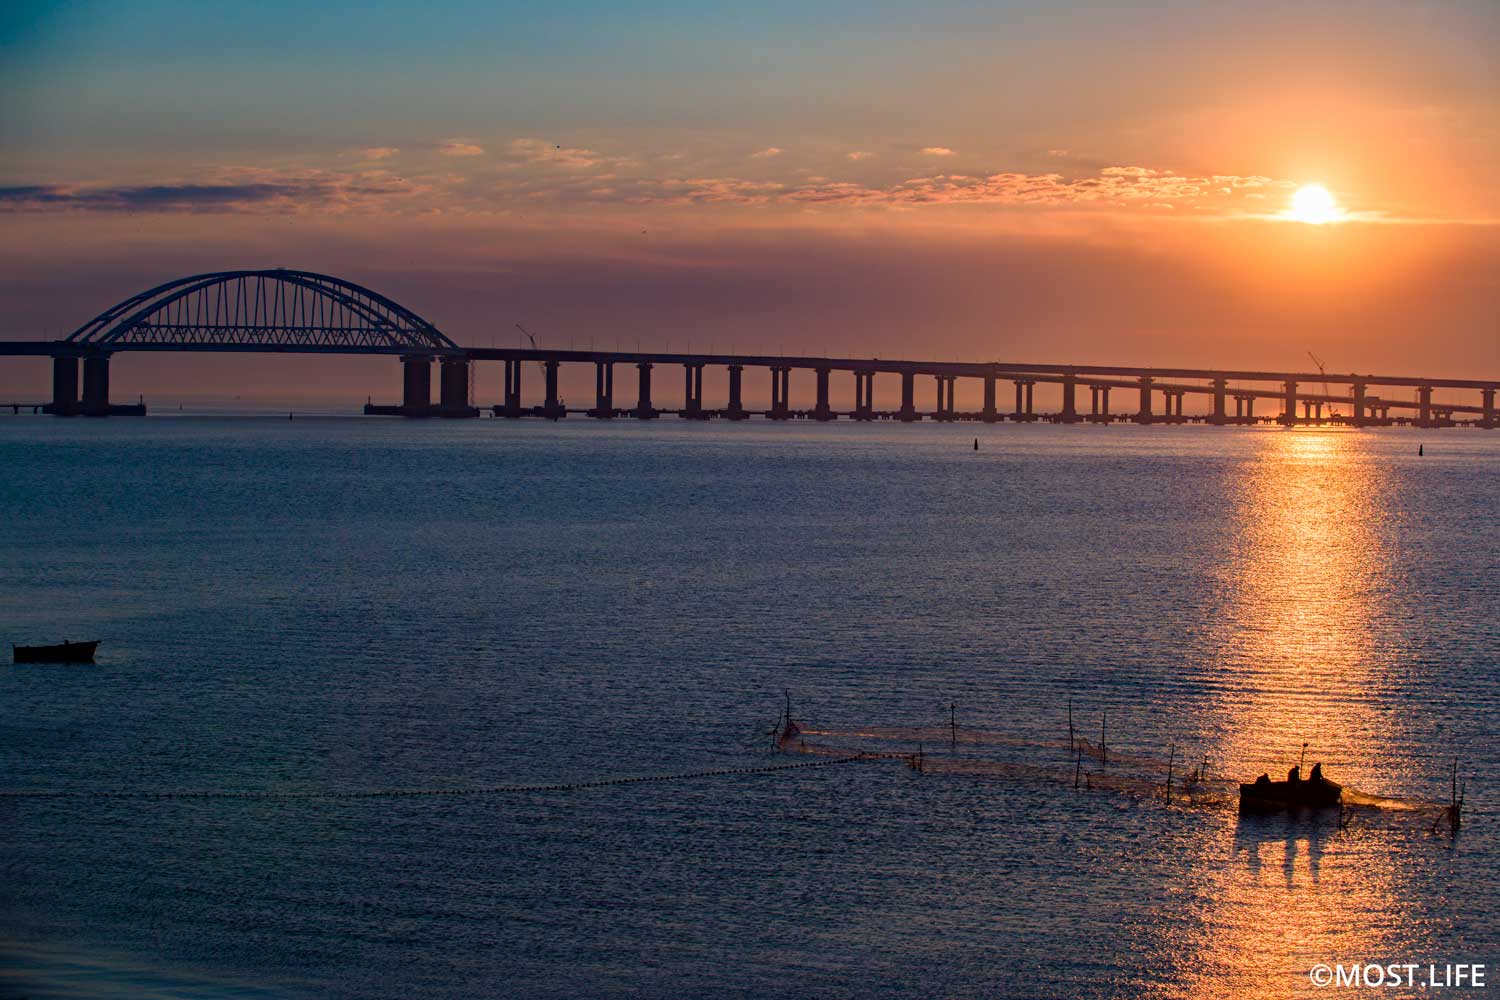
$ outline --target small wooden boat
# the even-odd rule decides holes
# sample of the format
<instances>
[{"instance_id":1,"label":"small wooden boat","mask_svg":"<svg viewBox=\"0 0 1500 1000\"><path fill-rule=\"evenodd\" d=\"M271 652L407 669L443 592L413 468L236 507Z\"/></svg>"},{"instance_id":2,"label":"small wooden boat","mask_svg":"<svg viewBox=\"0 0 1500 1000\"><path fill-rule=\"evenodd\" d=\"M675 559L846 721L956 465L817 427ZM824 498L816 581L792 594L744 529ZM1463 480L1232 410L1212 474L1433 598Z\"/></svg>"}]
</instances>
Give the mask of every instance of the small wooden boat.
<instances>
[{"instance_id":1,"label":"small wooden boat","mask_svg":"<svg viewBox=\"0 0 1500 1000\"><path fill-rule=\"evenodd\" d=\"M38 646L23 646L13 645L13 662L17 664L24 663L93 663L96 649L100 641L76 642L65 641L58 644Z\"/></svg>"},{"instance_id":2,"label":"small wooden boat","mask_svg":"<svg viewBox=\"0 0 1500 1000\"><path fill-rule=\"evenodd\" d=\"M1307 781L1301 779L1296 768L1292 769L1286 781L1272 781L1265 773L1253 783L1240 783L1239 809L1241 813L1271 813L1305 809L1338 808L1342 801L1342 786L1323 777L1320 766L1316 765Z\"/></svg>"}]
</instances>

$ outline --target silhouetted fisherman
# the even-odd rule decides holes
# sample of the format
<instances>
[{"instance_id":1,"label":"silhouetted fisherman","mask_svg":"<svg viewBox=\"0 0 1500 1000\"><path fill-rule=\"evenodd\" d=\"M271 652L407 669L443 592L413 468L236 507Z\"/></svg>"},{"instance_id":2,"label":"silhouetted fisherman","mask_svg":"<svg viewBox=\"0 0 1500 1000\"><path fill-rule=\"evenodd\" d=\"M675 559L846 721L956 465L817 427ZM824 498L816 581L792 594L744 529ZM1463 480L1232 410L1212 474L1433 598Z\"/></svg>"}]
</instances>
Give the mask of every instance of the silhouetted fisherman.
<instances>
[{"instance_id":1,"label":"silhouetted fisherman","mask_svg":"<svg viewBox=\"0 0 1500 1000\"><path fill-rule=\"evenodd\" d=\"M979 445L977 437L974 439L973 450L975 451L979 451Z\"/></svg>"},{"instance_id":2,"label":"silhouetted fisherman","mask_svg":"<svg viewBox=\"0 0 1500 1000\"><path fill-rule=\"evenodd\" d=\"M1287 777L1287 782L1291 785L1295 786L1301 784L1300 766L1293 766L1289 771Z\"/></svg>"},{"instance_id":3,"label":"silhouetted fisherman","mask_svg":"<svg viewBox=\"0 0 1500 1000\"><path fill-rule=\"evenodd\" d=\"M1324 781L1321 769L1321 763L1319 762L1314 764L1310 773L1309 781L1316 783Z\"/></svg>"}]
</instances>

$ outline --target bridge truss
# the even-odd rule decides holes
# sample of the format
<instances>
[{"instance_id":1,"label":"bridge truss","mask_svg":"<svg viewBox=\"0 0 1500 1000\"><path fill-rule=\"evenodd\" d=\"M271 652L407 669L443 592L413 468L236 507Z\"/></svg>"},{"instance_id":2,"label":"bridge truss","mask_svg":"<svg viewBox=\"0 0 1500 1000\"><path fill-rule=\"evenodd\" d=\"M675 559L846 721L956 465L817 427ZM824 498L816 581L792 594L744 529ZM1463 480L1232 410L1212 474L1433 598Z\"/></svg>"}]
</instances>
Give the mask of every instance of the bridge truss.
<instances>
[{"instance_id":1,"label":"bridge truss","mask_svg":"<svg viewBox=\"0 0 1500 1000\"><path fill-rule=\"evenodd\" d=\"M274 269L215 272L180 278L128 298L90 320L68 337L67 342L86 349L230 347L312 351L372 350L376 351L453 352L459 348L433 325L405 307L369 289L339 278L307 271Z\"/></svg>"}]
</instances>

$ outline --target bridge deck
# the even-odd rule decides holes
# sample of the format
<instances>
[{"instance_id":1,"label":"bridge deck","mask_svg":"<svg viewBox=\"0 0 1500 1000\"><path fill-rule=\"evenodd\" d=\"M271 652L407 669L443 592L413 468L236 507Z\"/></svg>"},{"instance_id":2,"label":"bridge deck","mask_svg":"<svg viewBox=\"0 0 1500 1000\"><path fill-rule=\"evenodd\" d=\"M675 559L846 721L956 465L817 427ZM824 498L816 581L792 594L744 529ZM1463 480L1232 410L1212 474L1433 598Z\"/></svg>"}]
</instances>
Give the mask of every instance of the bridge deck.
<instances>
[{"instance_id":1,"label":"bridge deck","mask_svg":"<svg viewBox=\"0 0 1500 1000\"><path fill-rule=\"evenodd\" d=\"M1500 379L1462 379L1408 375L1172 367L1030 363L995 361L955 362L927 360L778 355L460 347L453 350L419 352L433 358L456 357L477 361L518 361L578 363L732 366L897 374L945 375L974 378L1029 378L1050 383L1074 378L1080 382L1118 378L1182 379L1212 381L1390 386L1411 388L1500 389ZM203 353L252 353L413 356L411 348L379 345L355 346L280 344L158 344L130 343L110 347L105 353L173 351ZM66 341L0 340L0 356L81 356L101 350ZM1211 386L1181 385L1188 392L1207 391ZM1313 398L1299 392L1299 398Z\"/></svg>"}]
</instances>

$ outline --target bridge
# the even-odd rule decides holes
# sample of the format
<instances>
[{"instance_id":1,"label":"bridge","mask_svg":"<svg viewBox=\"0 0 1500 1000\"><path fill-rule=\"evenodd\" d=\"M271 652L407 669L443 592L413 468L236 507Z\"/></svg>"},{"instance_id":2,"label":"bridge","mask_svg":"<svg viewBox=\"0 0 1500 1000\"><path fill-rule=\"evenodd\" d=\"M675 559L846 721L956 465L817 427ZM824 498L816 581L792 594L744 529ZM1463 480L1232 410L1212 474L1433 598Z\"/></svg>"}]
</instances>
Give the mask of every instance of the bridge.
<instances>
[{"instance_id":1,"label":"bridge","mask_svg":"<svg viewBox=\"0 0 1500 1000\"><path fill-rule=\"evenodd\" d=\"M118 352L174 351L390 355L402 368L401 403L366 405L365 413L411 417L479 417L471 397L470 371L482 361L504 364L503 400L488 408L495 417L655 418L670 412L687 419L767 419L941 421L1171 424L1176 423L1382 426L1397 423L1423 427L1500 426L1494 402L1500 379L1448 379L1393 375L1094 365L963 362L795 356L461 347L413 311L359 284L327 275L288 269L217 271L176 279L128 298L88 321L62 341L0 340L0 356L48 357L53 364L51 399L35 407L56 415L144 414L145 406L112 404L109 389L110 358ZM594 405L570 410L559 395L559 369L564 365L594 365ZM680 368L684 382L683 407L660 409L653 402L653 371L660 367ZM769 378L770 406L762 411L746 408L743 391L747 369ZM728 373L728 399L713 407L703 397L703 371L718 366ZM812 406L793 407L789 374L796 369L816 376ZM618 406L613 392L616 366L635 368L636 389L632 405ZM982 408L961 412L954 402L959 378L982 383ZM854 407L835 411L829 389L835 374L853 379ZM879 409L874 398L877 375L900 379L897 405ZM541 373L541 401L523 402L522 372L534 364ZM1042 413L1034 399L1037 385L1055 386L1058 408ZM932 410L917 408L918 378L936 390ZM1004 381L1014 392L1014 407L1001 410L999 391ZM1189 395L1204 401L1203 413L1184 411ZM1115 389L1129 393L1120 409L1110 406ZM1463 400L1434 402L1434 390ZM433 366L438 368L438 397L432 398ZM1279 410L1255 413L1263 400Z\"/></svg>"}]
</instances>

